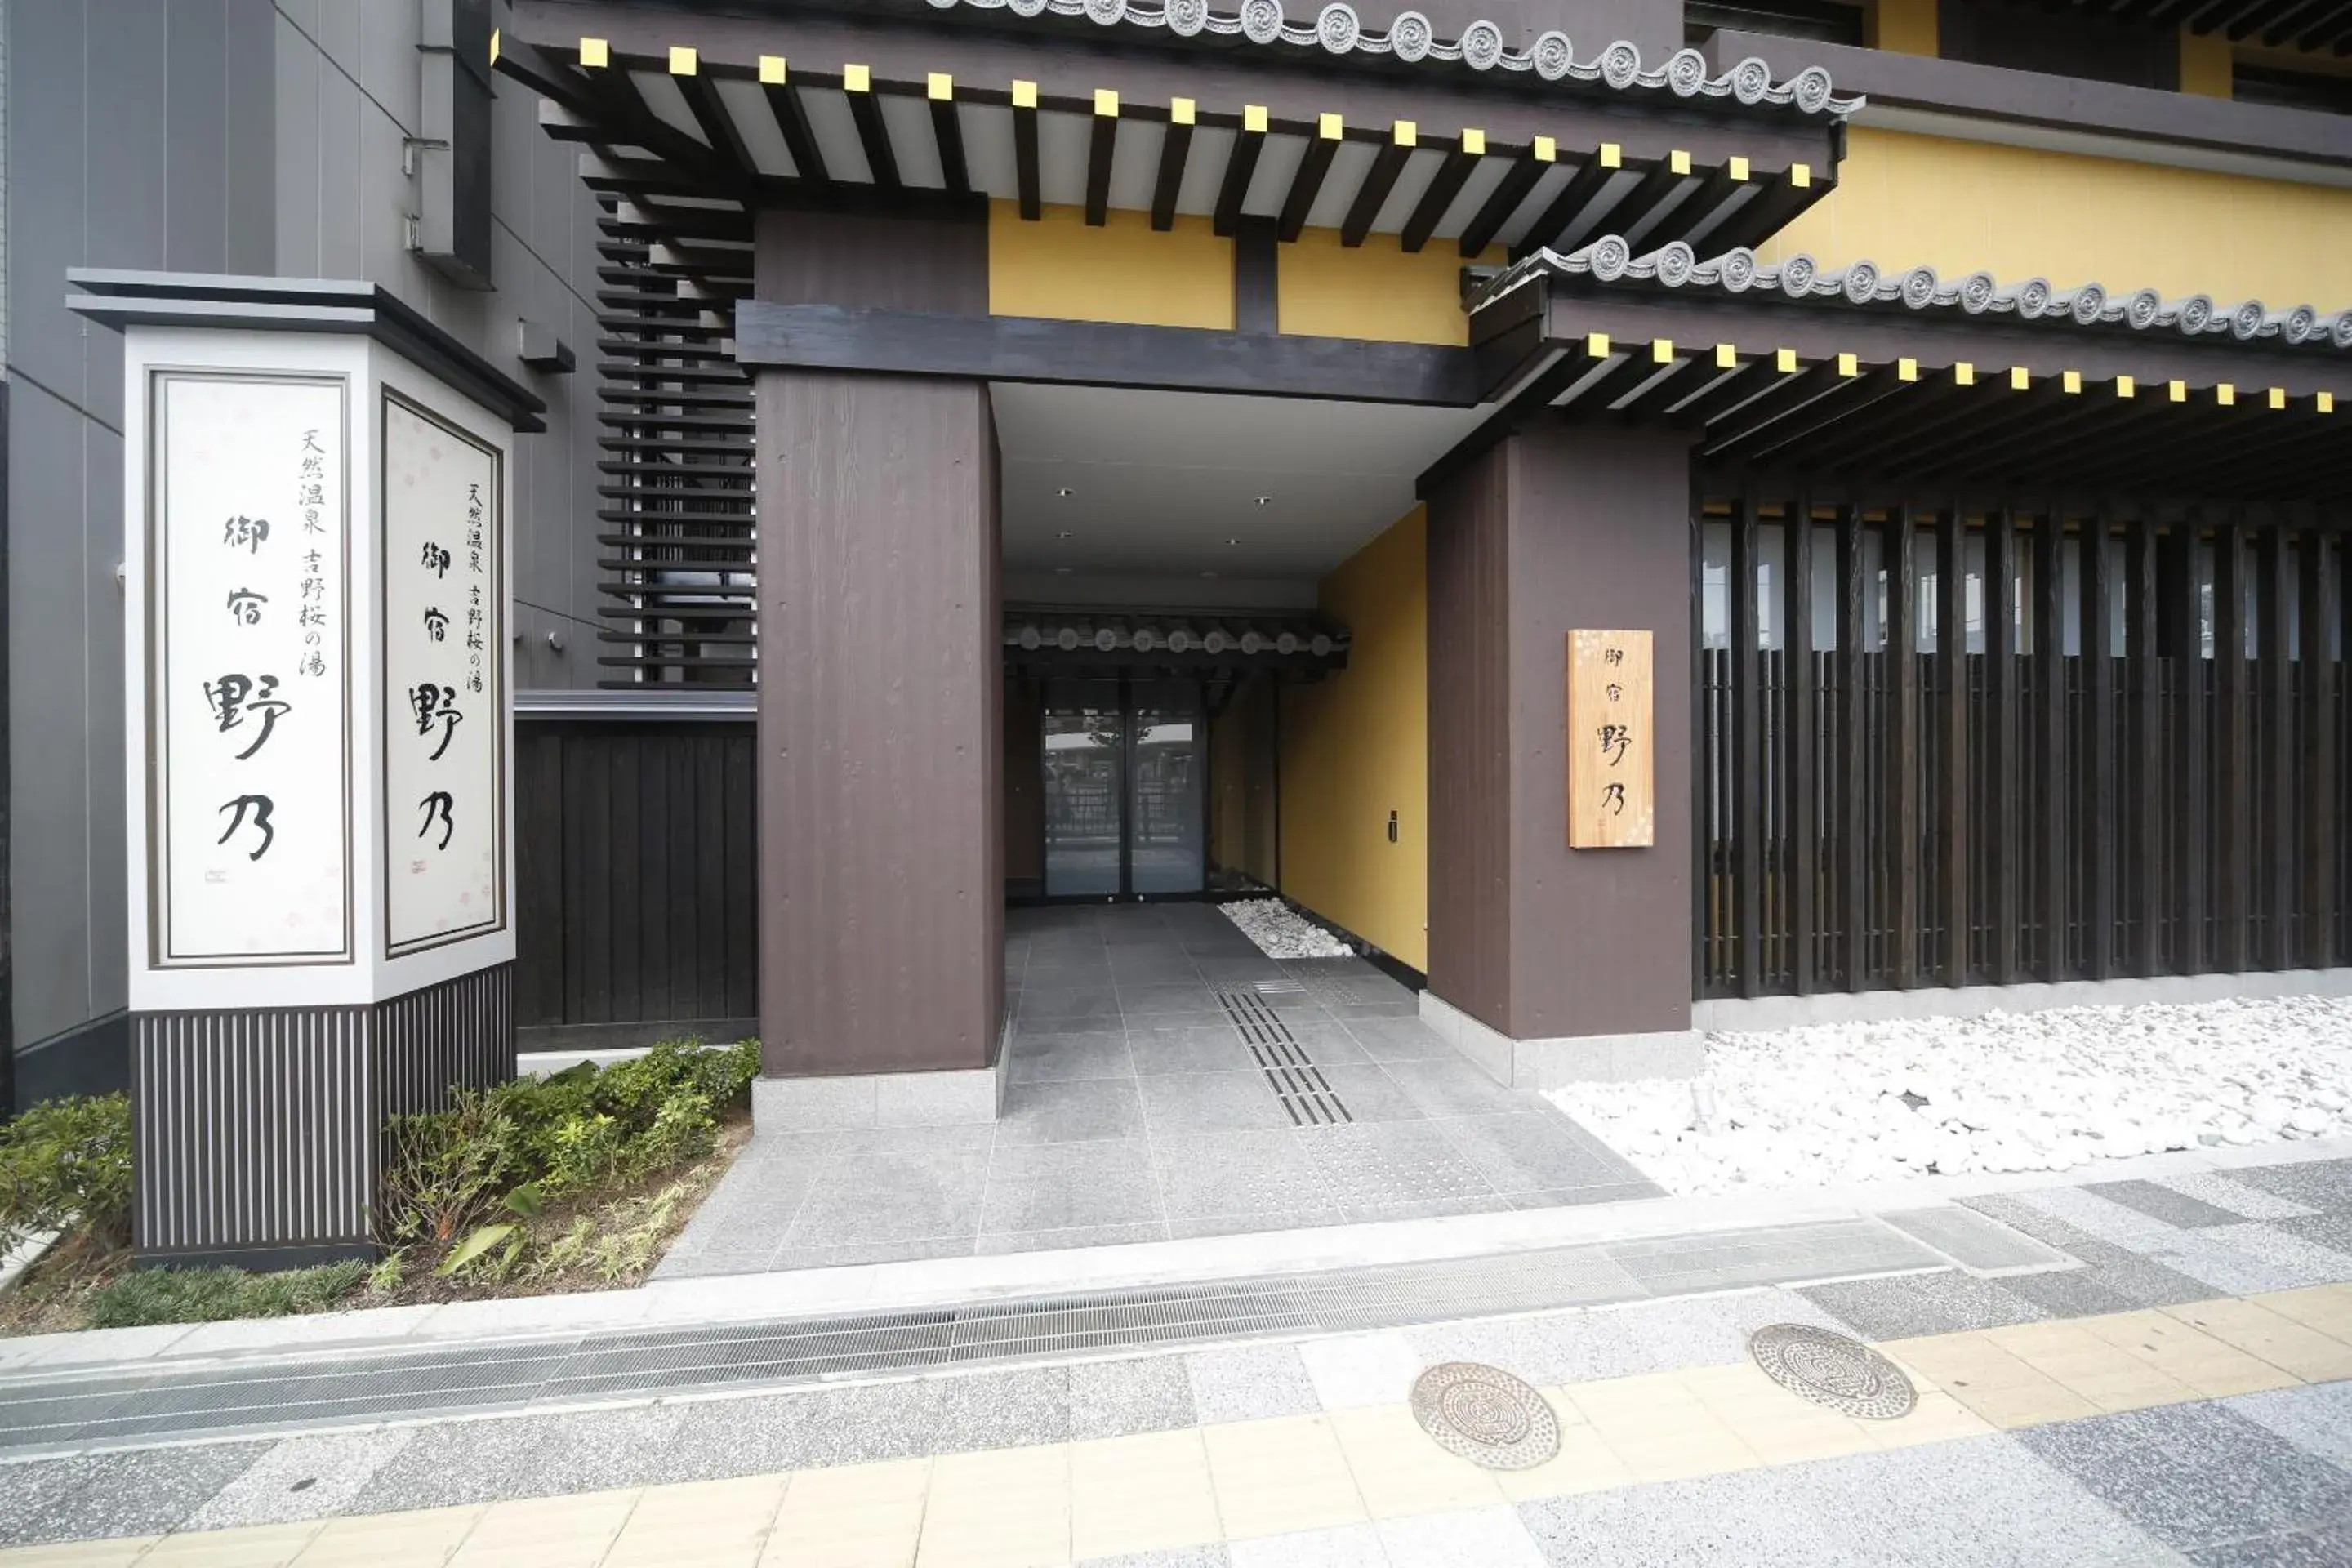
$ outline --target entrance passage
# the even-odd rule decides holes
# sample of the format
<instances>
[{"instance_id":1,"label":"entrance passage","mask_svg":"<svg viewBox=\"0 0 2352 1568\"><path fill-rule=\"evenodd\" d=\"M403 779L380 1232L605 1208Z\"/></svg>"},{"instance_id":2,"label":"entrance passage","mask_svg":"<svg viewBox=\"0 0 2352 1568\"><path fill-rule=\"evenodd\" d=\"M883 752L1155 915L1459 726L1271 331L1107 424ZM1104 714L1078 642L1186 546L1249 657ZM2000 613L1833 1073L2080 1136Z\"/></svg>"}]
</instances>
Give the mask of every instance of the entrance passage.
<instances>
[{"instance_id":1,"label":"entrance passage","mask_svg":"<svg viewBox=\"0 0 2352 1568\"><path fill-rule=\"evenodd\" d=\"M1042 725L1045 831L1044 883L1048 898L1200 893L1205 884L1205 724L1201 687L1197 680L1105 679L1047 681Z\"/></svg>"}]
</instances>

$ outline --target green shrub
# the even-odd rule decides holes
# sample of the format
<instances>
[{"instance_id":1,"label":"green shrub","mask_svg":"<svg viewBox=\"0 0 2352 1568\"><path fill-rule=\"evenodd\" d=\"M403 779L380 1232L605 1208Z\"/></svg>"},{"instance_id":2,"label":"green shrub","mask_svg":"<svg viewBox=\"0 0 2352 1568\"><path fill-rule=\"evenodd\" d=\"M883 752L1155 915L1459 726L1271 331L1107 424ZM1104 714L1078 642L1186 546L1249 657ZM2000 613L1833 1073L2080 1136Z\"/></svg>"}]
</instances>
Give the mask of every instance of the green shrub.
<instances>
[{"instance_id":1,"label":"green shrub","mask_svg":"<svg viewBox=\"0 0 2352 1568\"><path fill-rule=\"evenodd\" d=\"M45 1102L0 1125L0 1251L10 1250L30 1235L64 1228L77 1221L96 1239L114 1245L128 1242L132 1194L131 1118L128 1098L120 1093L96 1098L71 1097Z\"/></svg>"},{"instance_id":2,"label":"green shrub","mask_svg":"<svg viewBox=\"0 0 2352 1568\"><path fill-rule=\"evenodd\" d=\"M691 1087L680 1086L662 1102L650 1127L629 1143L623 1154L625 1167L633 1178L665 1171L709 1152L715 1143L716 1127L709 1100Z\"/></svg>"},{"instance_id":3,"label":"green shrub","mask_svg":"<svg viewBox=\"0 0 2352 1568\"><path fill-rule=\"evenodd\" d=\"M445 1246L470 1228L495 1206L505 1191L530 1175L525 1142L500 1091L454 1089L451 1107L446 1111L400 1115L390 1119L387 1137L389 1153L383 1180L383 1209L379 1225L381 1238L394 1245L421 1240Z\"/></svg>"},{"instance_id":4,"label":"green shrub","mask_svg":"<svg viewBox=\"0 0 2352 1568\"><path fill-rule=\"evenodd\" d=\"M359 1287L368 1279L369 1266L355 1260L310 1268L258 1274L224 1268L188 1269L159 1268L132 1271L92 1291L87 1301L88 1321L91 1327L107 1328L291 1315L322 1310Z\"/></svg>"}]
</instances>

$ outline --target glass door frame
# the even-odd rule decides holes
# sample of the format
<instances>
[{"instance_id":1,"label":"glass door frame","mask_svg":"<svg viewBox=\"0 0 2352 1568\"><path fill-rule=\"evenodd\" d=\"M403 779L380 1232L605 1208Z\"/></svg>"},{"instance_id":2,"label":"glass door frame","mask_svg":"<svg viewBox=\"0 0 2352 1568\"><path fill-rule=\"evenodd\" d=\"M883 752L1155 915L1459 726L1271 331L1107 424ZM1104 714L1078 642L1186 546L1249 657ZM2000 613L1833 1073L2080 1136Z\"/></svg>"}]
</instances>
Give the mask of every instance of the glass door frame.
<instances>
[{"instance_id":1,"label":"glass door frame","mask_svg":"<svg viewBox=\"0 0 2352 1568\"><path fill-rule=\"evenodd\" d=\"M1208 891L1210 793L1208 776L1210 751L1205 682L1182 675L1072 677L1044 676L1038 679L1040 812L1039 902L1082 903L1169 901L1204 898ZM1051 863L1051 805L1045 790L1048 726L1054 713L1080 711L1066 705L1057 708L1051 699L1055 688L1066 684L1116 688L1119 741L1118 753L1119 836L1118 890L1110 892L1054 893ZM1133 807L1137 741L1138 688L1178 683L1192 686L1194 700L1189 720L1198 727L1193 742L1199 761L1195 802L1199 872L1198 885L1185 891L1139 892L1134 889L1135 813Z\"/></svg>"}]
</instances>

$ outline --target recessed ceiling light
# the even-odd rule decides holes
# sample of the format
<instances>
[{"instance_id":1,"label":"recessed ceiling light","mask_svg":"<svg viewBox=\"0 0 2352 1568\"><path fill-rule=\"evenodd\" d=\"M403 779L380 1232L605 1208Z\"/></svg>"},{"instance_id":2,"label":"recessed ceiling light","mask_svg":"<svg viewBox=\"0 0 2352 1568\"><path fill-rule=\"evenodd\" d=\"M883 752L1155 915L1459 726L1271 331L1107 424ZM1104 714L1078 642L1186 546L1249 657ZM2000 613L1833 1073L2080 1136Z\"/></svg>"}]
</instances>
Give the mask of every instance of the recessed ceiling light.
<instances>
[{"instance_id":1,"label":"recessed ceiling light","mask_svg":"<svg viewBox=\"0 0 2352 1568\"><path fill-rule=\"evenodd\" d=\"M1269 495L1260 495L1255 498L1256 505L1263 507L1268 505L1273 498Z\"/></svg>"},{"instance_id":2,"label":"recessed ceiling light","mask_svg":"<svg viewBox=\"0 0 2352 1568\"><path fill-rule=\"evenodd\" d=\"M1071 574L1074 569L1068 565L1055 567L1055 574Z\"/></svg>"},{"instance_id":3,"label":"recessed ceiling light","mask_svg":"<svg viewBox=\"0 0 2352 1568\"><path fill-rule=\"evenodd\" d=\"M1240 541L1236 538L1229 538L1226 542L1230 546L1238 546Z\"/></svg>"},{"instance_id":4,"label":"recessed ceiling light","mask_svg":"<svg viewBox=\"0 0 2352 1568\"><path fill-rule=\"evenodd\" d=\"M1060 498L1068 499L1073 493L1069 487L1065 486L1057 488L1057 494Z\"/></svg>"},{"instance_id":5,"label":"recessed ceiling light","mask_svg":"<svg viewBox=\"0 0 2352 1568\"><path fill-rule=\"evenodd\" d=\"M1071 531L1059 531L1056 535L1057 539L1066 541L1070 539L1074 536Z\"/></svg>"},{"instance_id":6,"label":"recessed ceiling light","mask_svg":"<svg viewBox=\"0 0 2352 1568\"><path fill-rule=\"evenodd\" d=\"M1202 578L1213 578L1218 574L1213 570L1205 570L1201 573Z\"/></svg>"}]
</instances>

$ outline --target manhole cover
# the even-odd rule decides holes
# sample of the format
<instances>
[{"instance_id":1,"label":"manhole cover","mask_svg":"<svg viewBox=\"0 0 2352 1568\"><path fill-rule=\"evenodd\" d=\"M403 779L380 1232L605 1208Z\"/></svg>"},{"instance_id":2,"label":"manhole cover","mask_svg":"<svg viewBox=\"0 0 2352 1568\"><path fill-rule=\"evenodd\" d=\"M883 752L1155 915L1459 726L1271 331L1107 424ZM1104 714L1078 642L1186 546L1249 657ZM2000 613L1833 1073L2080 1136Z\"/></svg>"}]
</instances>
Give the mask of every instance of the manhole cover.
<instances>
[{"instance_id":1,"label":"manhole cover","mask_svg":"<svg viewBox=\"0 0 2352 1568\"><path fill-rule=\"evenodd\" d=\"M1415 1380L1409 1400L1414 1417L1443 1448L1483 1467L1501 1470L1527 1469L1546 1462L1559 1452L1559 1436L1556 1415L1537 1390L1512 1374L1483 1363L1455 1362L1431 1366Z\"/></svg>"},{"instance_id":2,"label":"manhole cover","mask_svg":"<svg viewBox=\"0 0 2352 1568\"><path fill-rule=\"evenodd\" d=\"M1779 1384L1810 1401L1852 1415L1873 1419L1895 1419L1911 1413L1916 1402L1916 1390L1903 1371L1879 1352L1847 1336L1806 1324L1774 1324L1758 1330L1749 1336L1749 1352L1759 1366Z\"/></svg>"}]
</instances>

